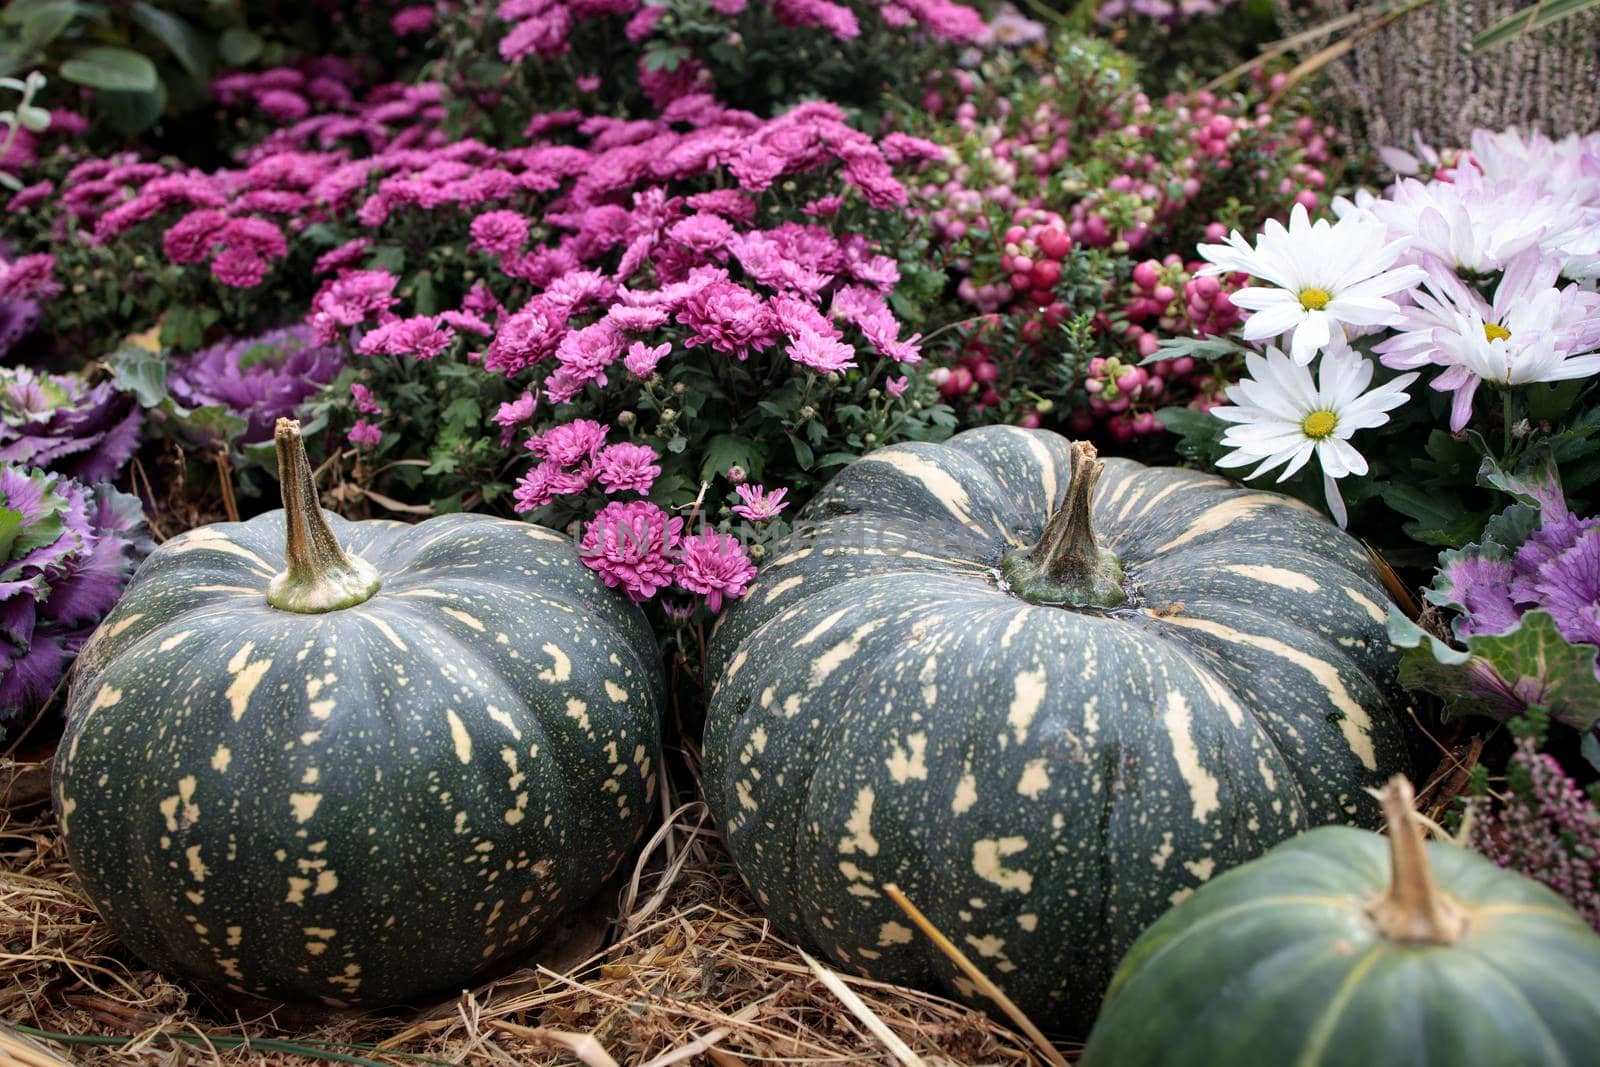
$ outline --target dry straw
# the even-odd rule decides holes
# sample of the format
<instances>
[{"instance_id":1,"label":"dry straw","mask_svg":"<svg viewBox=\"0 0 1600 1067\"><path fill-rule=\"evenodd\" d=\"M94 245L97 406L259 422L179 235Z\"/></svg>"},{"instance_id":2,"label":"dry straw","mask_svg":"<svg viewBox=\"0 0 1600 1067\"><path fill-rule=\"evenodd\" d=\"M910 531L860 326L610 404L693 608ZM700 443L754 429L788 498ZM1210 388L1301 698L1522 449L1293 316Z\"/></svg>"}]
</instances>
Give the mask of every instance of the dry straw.
<instances>
[{"instance_id":1,"label":"dry straw","mask_svg":"<svg viewBox=\"0 0 1600 1067\"><path fill-rule=\"evenodd\" d=\"M53 1067L59 1064L303 1064L307 1063L521 1065L576 1062L596 1067L711 1063L719 1067L747 1064L1025 1064L1039 1062L1033 1045L981 1013L944 999L826 969L778 936L750 899L718 844L702 803L688 802L671 811L624 885L577 918L562 940L491 983L407 1013L338 1014L229 1000L152 972L126 953L81 893L40 790L41 770L0 760L0 1063Z\"/></svg>"}]
</instances>

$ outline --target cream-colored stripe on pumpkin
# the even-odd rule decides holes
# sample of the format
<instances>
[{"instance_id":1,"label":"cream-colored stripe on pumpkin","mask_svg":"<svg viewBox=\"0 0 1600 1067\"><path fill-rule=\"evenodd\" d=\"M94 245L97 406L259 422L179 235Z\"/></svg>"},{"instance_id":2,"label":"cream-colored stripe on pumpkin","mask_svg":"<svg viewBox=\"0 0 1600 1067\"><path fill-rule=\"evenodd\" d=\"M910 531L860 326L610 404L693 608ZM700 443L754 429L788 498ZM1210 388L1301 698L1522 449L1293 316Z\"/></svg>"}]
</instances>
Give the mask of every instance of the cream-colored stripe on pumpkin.
<instances>
[{"instance_id":1,"label":"cream-colored stripe on pumpkin","mask_svg":"<svg viewBox=\"0 0 1600 1067\"><path fill-rule=\"evenodd\" d=\"M889 448L866 456L859 463L880 463L891 467L924 487L953 516L964 525L978 526L970 513L971 502L965 490L951 474L930 460L911 452Z\"/></svg>"},{"instance_id":2,"label":"cream-colored stripe on pumpkin","mask_svg":"<svg viewBox=\"0 0 1600 1067\"><path fill-rule=\"evenodd\" d=\"M1252 494L1231 498L1209 508L1194 519L1182 534L1155 549L1155 553L1160 554L1189 543L1207 534L1221 530L1241 519L1248 518L1264 508L1278 505L1284 500L1289 499L1266 494Z\"/></svg>"},{"instance_id":3,"label":"cream-colored stripe on pumpkin","mask_svg":"<svg viewBox=\"0 0 1600 1067\"><path fill-rule=\"evenodd\" d=\"M1375 748L1371 736L1373 723L1370 715L1350 693L1333 665L1272 638L1243 632L1213 621L1178 615L1164 618L1165 623L1210 634L1222 640L1255 647L1287 661L1308 672L1343 714L1338 725L1351 750L1368 770L1377 770Z\"/></svg>"}]
</instances>

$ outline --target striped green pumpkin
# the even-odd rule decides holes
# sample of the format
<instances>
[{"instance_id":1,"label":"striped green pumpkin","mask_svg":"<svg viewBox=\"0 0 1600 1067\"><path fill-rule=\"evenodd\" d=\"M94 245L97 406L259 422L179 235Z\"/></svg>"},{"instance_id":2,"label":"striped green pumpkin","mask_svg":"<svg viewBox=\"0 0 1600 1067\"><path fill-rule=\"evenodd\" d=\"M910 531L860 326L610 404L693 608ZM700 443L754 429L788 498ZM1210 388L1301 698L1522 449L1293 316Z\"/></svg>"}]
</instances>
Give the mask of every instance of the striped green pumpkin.
<instances>
[{"instance_id":1,"label":"striped green pumpkin","mask_svg":"<svg viewBox=\"0 0 1600 1067\"><path fill-rule=\"evenodd\" d=\"M597 581L566 538L534 525L456 514L413 525L384 521L351 523L319 510L296 424L284 420L277 431L286 507L247 522L206 526L167 542L150 556L79 659L54 774L55 802L70 859L89 896L124 942L154 967L259 995L378 1005L461 984L486 965L525 946L601 888L650 820L659 772L659 709L665 688L651 629L638 608Z\"/></svg>"},{"instance_id":2,"label":"striped green pumpkin","mask_svg":"<svg viewBox=\"0 0 1600 1067\"><path fill-rule=\"evenodd\" d=\"M878 450L843 470L801 514L793 541L778 548L748 596L726 615L712 641L704 775L707 797L742 875L780 926L844 964L881 979L975 994L932 945L916 937L880 887L894 882L1042 1025L1085 1033L1117 960L1146 926L1208 879L1316 822L1374 822L1378 811L1365 789L1408 765L1381 588L1359 544L1298 502L1196 472L1105 460L1051 432L994 427L966 431L942 445L911 443Z\"/></svg>"},{"instance_id":3,"label":"striped green pumpkin","mask_svg":"<svg viewBox=\"0 0 1600 1067\"><path fill-rule=\"evenodd\" d=\"M1600 1061L1600 939L1567 904L1547 888L1452 844L1425 844L1411 810L1410 784L1397 779L1384 794L1392 812L1389 839L1340 826L1313 830L1207 886L1165 916L1138 940L1118 971L1079 1067L1233 1067L1240 1064L1311 1065L1318 1067L1568 1067Z\"/></svg>"}]
</instances>

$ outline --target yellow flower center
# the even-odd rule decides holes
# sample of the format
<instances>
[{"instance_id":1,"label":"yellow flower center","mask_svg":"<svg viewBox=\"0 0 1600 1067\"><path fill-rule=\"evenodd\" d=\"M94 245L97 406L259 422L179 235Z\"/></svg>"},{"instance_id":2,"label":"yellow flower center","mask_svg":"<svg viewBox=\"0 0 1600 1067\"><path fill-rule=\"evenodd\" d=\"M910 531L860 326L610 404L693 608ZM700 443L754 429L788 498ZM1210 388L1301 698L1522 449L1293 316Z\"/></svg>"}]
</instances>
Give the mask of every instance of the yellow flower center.
<instances>
[{"instance_id":1,"label":"yellow flower center","mask_svg":"<svg viewBox=\"0 0 1600 1067\"><path fill-rule=\"evenodd\" d=\"M1302 431L1309 439L1318 440L1328 437L1335 429L1337 425L1337 416L1332 411L1320 410L1309 414L1302 420Z\"/></svg>"},{"instance_id":2,"label":"yellow flower center","mask_svg":"<svg viewBox=\"0 0 1600 1067\"><path fill-rule=\"evenodd\" d=\"M1491 342L1496 341L1503 341L1511 339L1511 332L1503 326L1493 323L1484 323L1484 333L1487 340Z\"/></svg>"},{"instance_id":3,"label":"yellow flower center","mask_svg":"<svg viewBox=\"0 0 1600 1067\"><path fill-rule=\"evenodd\" d=\"M1299 299L1303 308L1309 311L1320 310L1328 304L1331 299L1329 292L1319 288L1305 288L1299 294Z\"/></svg>"}]
</instances>

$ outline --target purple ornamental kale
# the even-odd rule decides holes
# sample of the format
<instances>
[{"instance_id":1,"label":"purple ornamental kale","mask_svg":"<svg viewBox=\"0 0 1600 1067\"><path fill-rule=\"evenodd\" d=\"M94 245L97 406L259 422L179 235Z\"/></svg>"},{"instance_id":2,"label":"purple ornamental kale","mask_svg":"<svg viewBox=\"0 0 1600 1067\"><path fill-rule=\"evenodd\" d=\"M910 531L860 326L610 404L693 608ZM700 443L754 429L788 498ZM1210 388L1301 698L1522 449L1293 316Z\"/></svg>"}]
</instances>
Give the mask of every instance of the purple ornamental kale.
<instances>
[{"instance_id":1,"label":"purple ornamental kale","mask_svg":"<svg viewBox=\"0 0 1600 1067\"><path fill-rule=\"evenodd\" d=\"M138 447L143 414L132 396L118 391L109 381L91 385L76 376L43 374L21 368L0 368L0 460L53 471L89 484L114 479Z\"/></svg>"},{"instance_id":2,"label":"purple ornamental kale","mask_svg":"<svg viewBox=\"0 0 1600 1067\"><path fill-rule=\"evenodd\" d=\"M311 327L301 324L249 338L231 339L175 360L169 372L168 389L178 403L190 409L221 404L247 420L248 426L237 444L246 445L270 441L277 418L293 416L295 409L334 379L343 365L338 348L311 344Z\"/></svg>"},{"instance_id":3,"label":"purple ornamental kale","mask_svg":"<svg viewBox=\"0 0 1600 1067\"><path fill-rule=\"evenodd\" d=\"M62 476L9 464L0 466L0 725L34 712L50 697L76 654L117 599L135 567L151 549L138 499L103 484L91 489Z\"/></svg>"},{"instance_id":4,"label":"purple ornamental kale","mask_svg":"<svg viewBox=\"0 0 1600 1067\"><path fill-rule=\"evenodd\" d=\"M1539 526L1518 546L1490 544L1447 555L1434 586L1441 600L1461 607L1462 615L1455 621L1455 633L1463 639L1477 634L1502 634L1516 626L1525 612L1541 608L1549 612L1559 633L1570 643L1600 644L1600 516L1580 519L1572 514L1559 494L1541 494Z\"/></svg>"}]
</instances>

